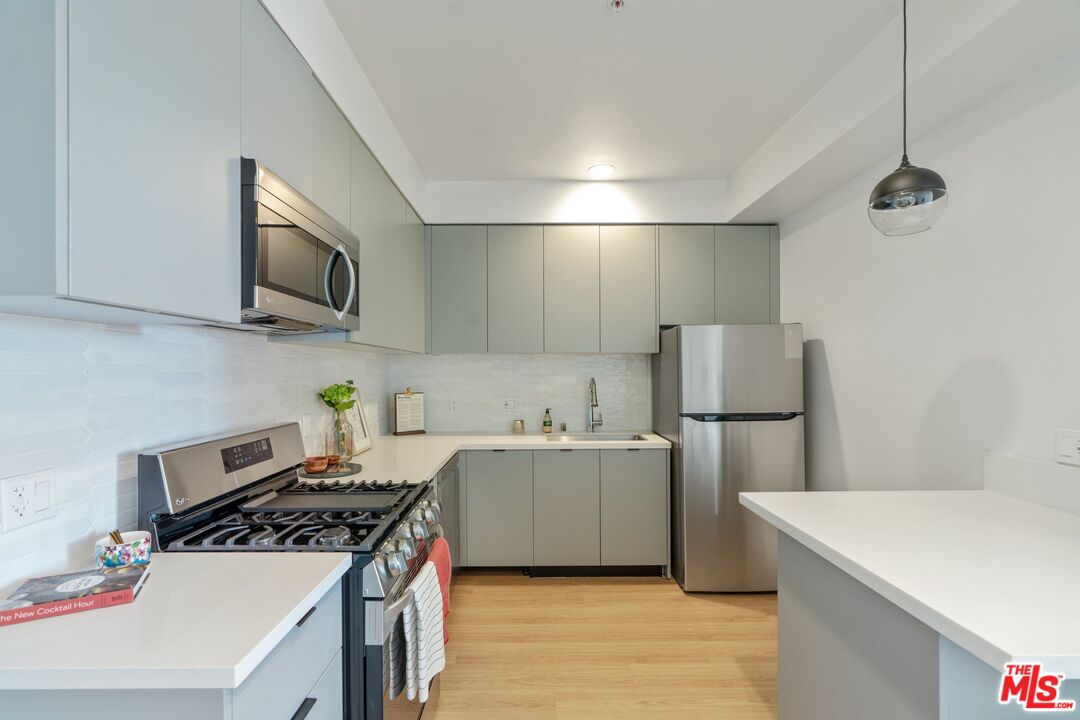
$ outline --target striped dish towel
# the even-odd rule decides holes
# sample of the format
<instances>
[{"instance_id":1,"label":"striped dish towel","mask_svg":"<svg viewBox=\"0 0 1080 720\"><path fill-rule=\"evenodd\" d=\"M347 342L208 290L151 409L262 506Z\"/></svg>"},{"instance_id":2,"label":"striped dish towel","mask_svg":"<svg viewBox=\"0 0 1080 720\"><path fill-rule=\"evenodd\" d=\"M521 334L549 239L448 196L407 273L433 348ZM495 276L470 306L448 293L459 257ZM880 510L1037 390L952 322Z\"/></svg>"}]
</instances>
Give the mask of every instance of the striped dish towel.
<instances>
[{"instance_id":1,"label":"striped dish towel","mask_svg":"<svg viewBox=\"0 0 1080 720\"><path fill-rule=\"evenodd\" d=\"M394 700L406 689L406 645L402 615L398 615L385 644L383 657L384 661L384 686L390 699Z\"/></svg>"},{"instance_id":2,"label":"striped dish towel","mask_svg":"<svg viewBox=\"0 0 1080 720\"><path fill-rule=\"evenodd\" d=\"M404 622L404 632L406 643L406 695L408 700L419 699L421 703L428 700L428 688L434 676L445 668L442 596L437 572L433 563L427 561L410 585L407 591L412 593L413 602L407 603L402 614Z\"/></svg>"}]
</instances>

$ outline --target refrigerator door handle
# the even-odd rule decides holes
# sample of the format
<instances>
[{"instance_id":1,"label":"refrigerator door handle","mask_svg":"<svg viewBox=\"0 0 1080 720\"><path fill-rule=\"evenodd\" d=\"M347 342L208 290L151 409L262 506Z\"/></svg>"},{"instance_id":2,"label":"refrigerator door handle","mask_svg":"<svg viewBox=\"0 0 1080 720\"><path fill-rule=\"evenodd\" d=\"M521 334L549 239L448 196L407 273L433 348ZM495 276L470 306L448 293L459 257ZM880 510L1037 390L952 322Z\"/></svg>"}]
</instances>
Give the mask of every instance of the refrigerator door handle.
<instances>
[{"instance_id":1,"label":"refrigerator door handle","mask_svg":"<svg viewBox=\"0 0 1080 720\"><path fill-rule=\"evenodd\" d=\"M767 421L788 421L804 415L802 412L774 412L772 413L725 413L715 414L693 413L683 413L679 416L688 418L698 422L744 422Z\"/></svg>"}]
</instances>

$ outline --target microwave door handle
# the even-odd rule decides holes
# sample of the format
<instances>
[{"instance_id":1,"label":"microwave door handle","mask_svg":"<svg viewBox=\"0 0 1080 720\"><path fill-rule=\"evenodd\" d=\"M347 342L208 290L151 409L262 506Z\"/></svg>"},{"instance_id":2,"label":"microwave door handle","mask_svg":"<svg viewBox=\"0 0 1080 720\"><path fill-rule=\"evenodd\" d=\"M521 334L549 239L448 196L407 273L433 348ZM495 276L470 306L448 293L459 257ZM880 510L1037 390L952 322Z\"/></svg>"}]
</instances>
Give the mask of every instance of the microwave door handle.
<instances>
[{"instance_id":1,"label":"microwave door handle","mask_svg":"<svg viewBox=\"0 0 1080 720\"><path fill-rule=\"evenodd\" d=\"M324 285L327 299L331 309L337 319L342 320L352 302L353 295L355 291L355 275L346 248L339 243L326 267L324 274ZM350 280L346 302L339 308L337 304L337 299L333 291L333 275L335 266L343 259L345 260Z\"/></svg>"},{"instance_id":2,"label":"microwave door handle","mask_svg":"<svg viewBox=\"0 0 1080 720\"><path fill-rule=\"evenodd\" d=\"M342 311L342 316L344 316L352 305L357 293L357 279L352 260L344 246L339 244L338 249L344 257L349 278L349 290Z\"/></svg>"}]
</instances>

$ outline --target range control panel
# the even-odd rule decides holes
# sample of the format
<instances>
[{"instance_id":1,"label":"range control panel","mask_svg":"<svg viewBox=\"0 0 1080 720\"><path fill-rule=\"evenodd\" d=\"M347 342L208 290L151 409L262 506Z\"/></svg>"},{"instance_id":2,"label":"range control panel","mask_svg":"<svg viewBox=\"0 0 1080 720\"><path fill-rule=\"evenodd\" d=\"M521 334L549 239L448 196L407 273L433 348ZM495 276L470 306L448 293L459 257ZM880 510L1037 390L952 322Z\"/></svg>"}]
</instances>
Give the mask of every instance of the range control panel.
<instances>
[{"instance_id":1,"label":"range control panel","mask_svg":"<svg viewBox=\"0 0 1080 720\"><path fill-rule=\"evenodd\" d=\"M267 437L239 445L228 447L221 450L221 454L225 472L227 474L273 458L273 449L269 437Z\"/></svg>"}]
</instances>

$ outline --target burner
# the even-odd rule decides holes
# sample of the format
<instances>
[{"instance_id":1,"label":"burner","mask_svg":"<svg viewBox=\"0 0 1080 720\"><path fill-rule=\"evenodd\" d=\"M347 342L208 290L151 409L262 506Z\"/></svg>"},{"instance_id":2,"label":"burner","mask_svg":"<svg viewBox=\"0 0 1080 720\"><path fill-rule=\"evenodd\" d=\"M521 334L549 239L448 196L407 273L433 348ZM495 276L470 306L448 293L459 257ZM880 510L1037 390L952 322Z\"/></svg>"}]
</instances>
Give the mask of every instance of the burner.
<instances>
[{"instance_id":1,"label":"burner","mask_svg":"<svg viewBox=\"0 0 1080 720\"><path fill-rule=\"evenodd\" d=\"M347 528L339 526L331 528L325 530L315 537L313 543L324 546L340 546L350 538L351 534Z\"/></svg>"}]
</instances>

